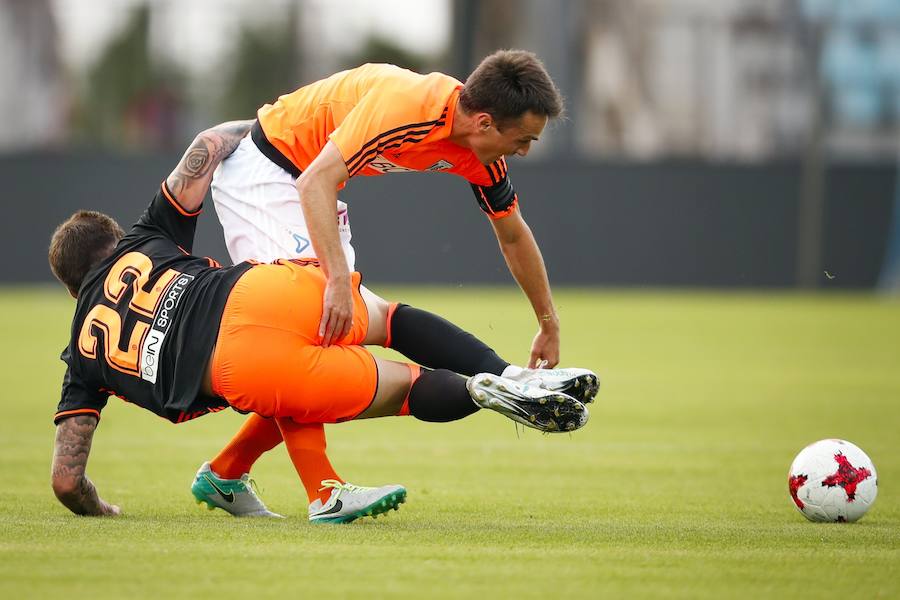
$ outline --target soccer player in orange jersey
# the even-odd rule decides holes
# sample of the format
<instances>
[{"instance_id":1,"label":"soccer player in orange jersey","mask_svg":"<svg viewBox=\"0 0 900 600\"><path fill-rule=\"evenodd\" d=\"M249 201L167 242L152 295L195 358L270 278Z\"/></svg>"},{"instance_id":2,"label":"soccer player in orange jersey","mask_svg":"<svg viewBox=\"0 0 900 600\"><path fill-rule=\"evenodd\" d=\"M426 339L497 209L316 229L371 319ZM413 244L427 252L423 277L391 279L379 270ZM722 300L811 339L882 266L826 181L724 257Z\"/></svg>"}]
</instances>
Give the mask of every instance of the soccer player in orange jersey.
<instances>
[{"instance_id":1,"label":"soccer player in orange jersey","mask_svg":"<svg viewBox=\"0 0 900 600\"><path fill-rule=\"evenodd\" d=\"M533 344L529 367L543 360L551 367L559 362L559 326L541 253L518 208L518 199L508 175L505 155L525 156L548 122L562 111L562 99L549 76L533 53L502 50L486 58L464 83L441 73L422 75L387 64L366 64L303 87L262 107L247 139L216 172L212 183L213 197L232 259L269 261L285 257L317 257L328 275L320 333L326 346L348 332L353 315L349 274L355 262L346 207L336 196L349 178L412 171L452 173L469 180L478 204L492 224L509 268L534 307L539 329Z\"/></svg>"},{"instance_id":2,"label":"soccer player in orange jersey","mask_svg":"<svg viewBox=\"0 0 900 600\"><path fill-rule=\"evenodd\" d=\"M50 243L49 260L53 272L77 300L69 344L61 356L67 366L55 419L57 429L52 471L53 488L60 502L78 515L117 515L121 509L102 500L85 472L94 432L109 396L115 395L177 424L228 407L275 422L291 454L304 451L303 425L407 414L426 421L451 421L486 407L542 431L574 430L588 421L584 404L566 394L483 373L466 379L450 371L378 359L361 346L383 341L388 314L362 294L359 272L349 274L354 315L349 331L326 347L317 334L321 318L326 277L315 261L299 259L263 264L244 262L223 269L215 260L190 255L196 223L213 168L235 148L251 123L237 121L201 132L128 234L108 216L81 210L57 228ZM407 494L401 485L363 488L332 479L320 482L330 492L326 502L309 513L310 521L343 522L397 508ZM224 482L207 475L204 480L225 503L250 502L250 507L259 506L246 481ZM275 516L264 508L255 516Z\"/></svg>"},{"instance_id":3,"label":"soccer player in orange jersey","mask_svg":"<svg viewBox=\"0 0 900 600\"><path fill-rule=\"evenodd\" d=\"M538 366L554 367L559 361L559 325L541 253L518 208L518 198L508 176L505 155L526 155L549 121L562 112L562 98L545 69L533 54L521 51L499 51L486 58L464 83L441 73L422 75L387 64L367 64L307 85L262 107L249 135L217 170L212 181L212 194L232 259L269 261L282 257L318 257L327 275L319 333L325 346L345 335L353 316L349 274L355 267L348 208L336 195L349 178L416 171L452 173L467 180L494 230L509 268L534 308L538 327L525 370L502 360L475 337L425 311L371 297L389 316L384 343L418 363L470 375L482 370L530 381L539 379L553 388L579 394L582 401L590 401L596 392L596 378L582 370L532 370ZM198 472L195 484L216 473L230 480L243 476L261 454L280 443L279 429L272 423L252 416L230 444ZM324 430L312 424L298 468L338 478L326 463ZM326 489L318 497L325 501Z\"/></svg>"}]
</instances>

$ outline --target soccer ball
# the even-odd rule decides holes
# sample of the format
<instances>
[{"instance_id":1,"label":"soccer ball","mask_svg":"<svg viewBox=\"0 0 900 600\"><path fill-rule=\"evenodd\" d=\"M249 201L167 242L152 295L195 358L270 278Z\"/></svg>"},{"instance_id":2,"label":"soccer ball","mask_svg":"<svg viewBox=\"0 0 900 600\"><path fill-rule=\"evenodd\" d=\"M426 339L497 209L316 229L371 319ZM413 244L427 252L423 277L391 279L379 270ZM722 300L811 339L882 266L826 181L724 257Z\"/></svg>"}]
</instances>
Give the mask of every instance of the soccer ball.
<instances>
[{"instance_id":1,"label":"soccer ball","mask_svg":"<svg viewBox=\"0 0 900 600\"><path fill-rule=\"evenodd\" d=\"M809 520L820 522L852 522L861 518L869 509L874 502L877 494L877 475L873 464L867 455L855 445L847 441L836 439L827 439L813 443L802 450L793 461L789 473L789 493L798 510Z\"/></svg>"}]
</instances>

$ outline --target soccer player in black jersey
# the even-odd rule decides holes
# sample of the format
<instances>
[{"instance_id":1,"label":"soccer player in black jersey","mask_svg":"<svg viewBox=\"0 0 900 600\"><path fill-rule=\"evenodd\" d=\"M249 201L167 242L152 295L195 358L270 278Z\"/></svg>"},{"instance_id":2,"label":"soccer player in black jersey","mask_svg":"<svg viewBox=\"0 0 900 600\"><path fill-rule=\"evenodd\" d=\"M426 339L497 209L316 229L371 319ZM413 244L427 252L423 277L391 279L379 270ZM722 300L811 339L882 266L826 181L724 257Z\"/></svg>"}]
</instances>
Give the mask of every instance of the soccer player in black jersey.
<instances>
[{"instance_id":1,"label":"soccer player in black jersey","mask_svg":"<svg viewBox=\"0 0 900 600\"><path fill-rule=\"evenodd\" d=\"M427 421L444 422L465 417L482 407L492 409L526 425L546 431L572 430L585 424L588 415L582 403L564 392L482 373L466 379L453 372L375 358L361 346L385 341L388 316L365 298L358 273L354 273L355 315L351 331L336 345L324 347L317 337L326 277L315 262L298 260L262 265L248 263L222 268L216 261L191 255L195 224L214 168L233 151L250 126L250 122L231 122L200 133L138 221L126 234L109 216L81 210L55 230L48 255L54 274L77 300L69 344L61 356L67 365L56 417L57 431L52 473L53 488L60 501L78 515L116 515L120 509L102 500L85 473L93 435L109 395L119 396L176 424L229 407L276 420L289 451L303 450L292 447L295 430L306 424L405 414ZM321 484L333 490L327 501L310 510L310 520L344 522L397 507L407 492L400 486L364 488L330 480ZM234 501L247 482L225 490L220 479L206 478L222 502ZM594 385L586 400L593 399L596 381L579 377L569 381Z\"/></svg>"}]
</instances>

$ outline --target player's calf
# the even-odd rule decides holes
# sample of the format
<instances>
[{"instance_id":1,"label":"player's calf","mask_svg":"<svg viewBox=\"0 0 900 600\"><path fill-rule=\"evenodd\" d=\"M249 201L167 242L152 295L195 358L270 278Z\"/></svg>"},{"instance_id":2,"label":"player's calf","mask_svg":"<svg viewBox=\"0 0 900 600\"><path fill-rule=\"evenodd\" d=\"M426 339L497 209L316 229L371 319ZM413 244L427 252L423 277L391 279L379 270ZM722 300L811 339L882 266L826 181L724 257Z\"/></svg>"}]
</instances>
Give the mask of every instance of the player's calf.
<instances>
[{"instance_id":1,"label":"player's calf","mask_svg":"<svg viewBox=\"0 0 900 600\"><path fill-rule=\"evenodd\" d=\"M409 392L408 399L409 414L423 421L436 422L446 422L464 418L482 408L493 410L527 426L547 432L571 431L581 427L588 421L588 412L584 404L565 393L530 385L488 373L477 374L467 379L446 370L431 371L423 369L420 377L415 380Z\"/></svg>"}]
</instances>

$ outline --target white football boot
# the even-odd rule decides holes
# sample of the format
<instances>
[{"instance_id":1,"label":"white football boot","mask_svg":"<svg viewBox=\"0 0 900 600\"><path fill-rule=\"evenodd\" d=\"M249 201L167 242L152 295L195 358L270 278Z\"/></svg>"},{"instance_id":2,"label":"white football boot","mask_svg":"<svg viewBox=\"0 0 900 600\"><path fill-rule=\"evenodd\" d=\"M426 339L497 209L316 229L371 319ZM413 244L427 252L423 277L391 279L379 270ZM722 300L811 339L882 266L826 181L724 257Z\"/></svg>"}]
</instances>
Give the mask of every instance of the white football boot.
<instances>
[{"instance_id":1,"label":"white football boot","mask_svg":"<svg viewBox=\"0 0 900 600\"><path fill-rule=\"evenodd\" d=\"M521 424L545 432L568 432L581 428L589 419L588 411L583 403L564 393L522 383L487 373L471 376L466 383L470 396L479 407L493 410Z\"/></svg>"},{"instance_id":2,"label":"white football boot","mask_svg":"<svg viewBox=\"0 0 900 600\"><path fill-rule=\"evenodd\" d=\"M248 474L244 474L240 479L224 479L219 477L210 469L210 463L206 462L199 469L191 487L191 491L197 503L206 503L209 509L220 508L236 517L261 517L284 518L282 515L269 511L254 490L255 484Z\"/></svg>"},{"instance_id":3,"label":"white football boot","mask_svg":"<svg viewBox=\"0 0 900 600\"><path fill-rule=\"evenodd\" d=\"M358 486L333 480L323 480L321 489L332 488L331 494L324 506L321 500L317 499L310 504L308 509L309 521L313 523L349 523L361 517L370 516L374 518L391 510L398 510L400 504L406 501L407 490L401 485L388 485L375 488Z\"/></svg>"},{"instance_id":4,"label":"white football boot","mask_svg":"<svg viewBox=\"0 0 900 600\"><path fill-rule=\"evenodd\" d=\"M502 375L507 378L519 382L553 391L564 393L585 404L592 403L599 390L599 378L595 373L587 369L575 368L546 369L540 368L534 369L526 368L510 365L504 371Z\"/></svg>"}]
</instances>

